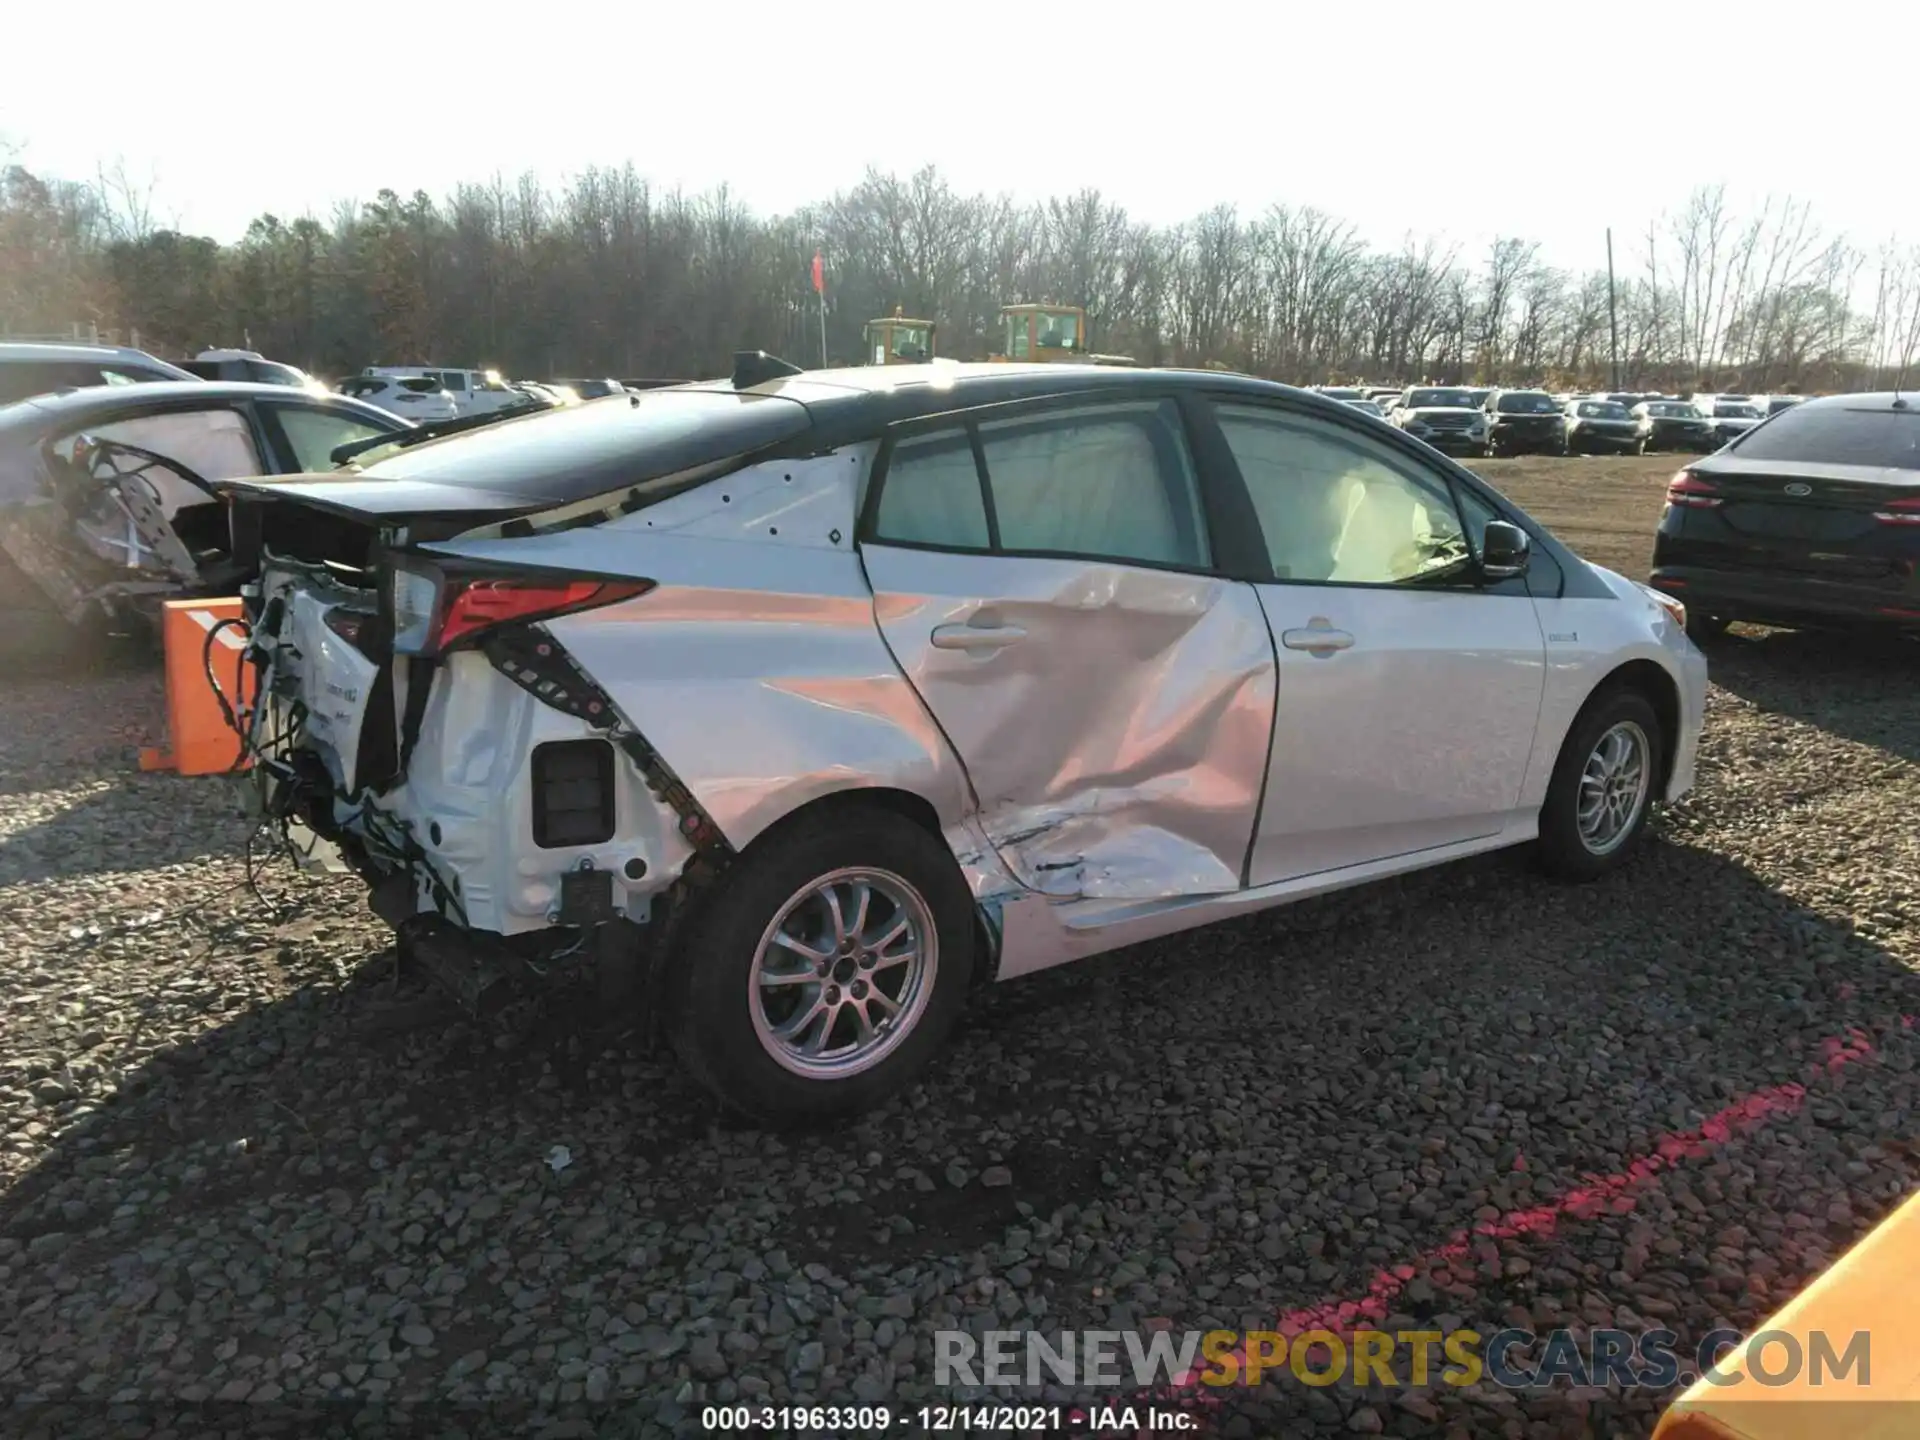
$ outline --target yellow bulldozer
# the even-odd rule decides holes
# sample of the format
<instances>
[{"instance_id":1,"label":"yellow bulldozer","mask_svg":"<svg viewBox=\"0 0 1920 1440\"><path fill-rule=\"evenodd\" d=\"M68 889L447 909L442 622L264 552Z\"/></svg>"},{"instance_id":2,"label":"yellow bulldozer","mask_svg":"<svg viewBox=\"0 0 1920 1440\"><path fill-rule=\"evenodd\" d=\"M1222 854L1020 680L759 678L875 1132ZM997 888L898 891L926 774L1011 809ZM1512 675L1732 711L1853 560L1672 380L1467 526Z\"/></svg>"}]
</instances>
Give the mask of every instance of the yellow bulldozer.
<instances>
[{"instance_id":1,"label":"yellow bulldozer","mask_svg":"<svg viewBox=\"0 0 1920 1440\"><path fill-rule=\"evenodd\" d=\"M865 363L876 365L926 363L935 357L936 322L905 317L902 308L897 306L893 316L869 321L864 328Z\"/></svg>"},{"instance_id":2,"label":"yellow bulldozer","mask_svg":"<svg viewBox=\"0 0 1920 1440\"><path fill-rule=\"evenodd\" d=\"M1003 351L989 355L990 361L1025 363L1074 363L1133 367L1137 362L1128 356L1089 353L1086 311L1082 307L1047 303L1015 303L1002 306Z\"/></svg>"}]
</instances>

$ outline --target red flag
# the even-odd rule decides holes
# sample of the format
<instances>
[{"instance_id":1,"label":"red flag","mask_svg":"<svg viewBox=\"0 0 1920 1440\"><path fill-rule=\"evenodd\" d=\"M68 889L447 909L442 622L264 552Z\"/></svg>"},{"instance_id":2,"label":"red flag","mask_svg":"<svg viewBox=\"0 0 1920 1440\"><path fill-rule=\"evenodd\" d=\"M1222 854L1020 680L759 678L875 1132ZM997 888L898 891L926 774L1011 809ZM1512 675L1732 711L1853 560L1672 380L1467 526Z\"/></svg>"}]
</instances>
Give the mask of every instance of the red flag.
<instances>
[{"instance_id":1,"label":"red flag","mask_svg":"<svg viewBox=\"0 0 1920 1440\"><path fill-rule=\"evenodd\" d=\"M823 254L817 249L812 262L812 280L813 288L819 293L823 295L825 290Z\"/></svg>"}]
</instances>

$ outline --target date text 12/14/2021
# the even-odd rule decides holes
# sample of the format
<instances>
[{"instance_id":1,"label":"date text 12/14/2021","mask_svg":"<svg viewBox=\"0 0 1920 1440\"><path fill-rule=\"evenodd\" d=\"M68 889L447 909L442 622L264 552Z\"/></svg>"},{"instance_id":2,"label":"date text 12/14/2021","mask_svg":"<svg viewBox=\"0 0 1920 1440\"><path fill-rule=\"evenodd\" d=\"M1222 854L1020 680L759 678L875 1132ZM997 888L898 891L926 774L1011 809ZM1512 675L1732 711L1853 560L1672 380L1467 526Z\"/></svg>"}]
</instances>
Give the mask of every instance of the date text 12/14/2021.
<instances>
[{"instance_id":1,"label":"date text 12/14/2021","mask_svg":"<svg viewBox=\"0 0 1920 1440\"><path fill-rule=\"evenodd\" d=\"M896 1409L888 1406L765 1406L729 1405L704 1407L700 1417L705 1433L741 1433L842 1435L896 1433L919 1435L956 1434L1025 1436L1051 1433L1091 1436L1134 1436L1143 1432L1180 1433L1198 1429L1199 1417L1180 1408L1120 1403L1086 1406L935 1405Z\"/></svg>"}]
</instances>

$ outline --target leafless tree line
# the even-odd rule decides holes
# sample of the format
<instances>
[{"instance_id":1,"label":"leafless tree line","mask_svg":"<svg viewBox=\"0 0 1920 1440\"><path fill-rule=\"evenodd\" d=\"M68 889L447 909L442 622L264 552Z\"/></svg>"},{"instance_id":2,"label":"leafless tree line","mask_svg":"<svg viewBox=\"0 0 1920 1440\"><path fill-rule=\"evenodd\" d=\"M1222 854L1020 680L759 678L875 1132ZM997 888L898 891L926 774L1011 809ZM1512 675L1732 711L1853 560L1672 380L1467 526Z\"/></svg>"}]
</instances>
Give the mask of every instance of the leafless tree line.
<instances>
[{"instance_id":1,"label":"leafless tree line","mask_svg":"<svg viewBox=\"0 0 1920 1440\"><path fill-rule=\"evenodd\" d=\"M0 174L0 333L45 332L79 322L139 332L169 348L241 343L328 375L376 362L486 363L520 375L694 376L721 373L733 349L765 348L809 364L821 359L819 303L809 276L816 249L826 257L826 358L854 362L865 321L896 311L938 322L941 354L978 359L999 348L999 307L1019 299L1084 305L1095 348L1158 364L1215 365L1299 382L1432 380L1595 385L1610 383L1667 389L1832 390L1886 382L1911 366L1920 348L1920 248L1888 244L1871 251L1821 228L1806 203L1776 199L1742 212L1720 186L1696 189L1677 211L1620 240L1612 295L1605 269L1576 272L1546 264L1534 242L1505 236L1476 256L1419 235L1382 249L1330 214L1278 204L1251 218L1224 204L1175 227L1146 224L1093 190L1035 205L958 192L931 166L908 176L871 172L856 186L787 217L758 217L724 187L697 196L655 188L632 168L587 171L556 192L531 177L462 186L443 200L385 192L324 219L260 216L233 245L181 233L157 220L151 191L118 170L87 184L42 178L15 164Z\"/></svg>"}]
</instances>

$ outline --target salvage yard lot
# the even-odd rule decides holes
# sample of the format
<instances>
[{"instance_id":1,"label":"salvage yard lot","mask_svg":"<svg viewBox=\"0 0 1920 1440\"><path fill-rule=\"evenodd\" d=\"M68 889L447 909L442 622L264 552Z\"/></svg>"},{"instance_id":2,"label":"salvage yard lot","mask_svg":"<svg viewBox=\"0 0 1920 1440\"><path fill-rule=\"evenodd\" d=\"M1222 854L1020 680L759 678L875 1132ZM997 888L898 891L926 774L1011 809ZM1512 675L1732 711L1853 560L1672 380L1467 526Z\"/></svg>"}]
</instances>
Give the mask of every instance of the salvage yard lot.
<instances>
[{"instance_id":1,"label":"salvage yard lot","mask_svg":"<svg viewBox=\"0 0 1920 1440\"><path fill-rule=\"evenodd\" d=\"M927 1083L844 1132L780 1140L726 1122L668 1060L556 1003L468 1026L393 972L356 884L307 882L271 865L248 892L241 824L220 782L136 775L132 757L159 686L142 672L11 679L0 693L0 1185L0 1391L69 1398L492 1397L633 1401L665 1431L696 1425L702 1402L840 1398L907 1406L932 1400L932 1332L966 1326L1250 1328L1366 1294L1382 1267L1413 1266L1377 1316L1394 1328L1668 1324L1689 1344L1717 1326L1750 1327L1920 1182L1916 1129L1920 935L1920 665L1911 647L1749 632L1718 649L1697 793L1658 820L1659 841L1621 876L1585 889L1551 885L1502 855L1139 947L986 994ZM1224 1402L1224 1433L1644 1434L1665 1396L1311 1391L1288 1382ZM1671 459L1487 462L1483 471L1592 559L1642 576ZM1681 1161L1616 1190L1611 1210L1512 1224L1596 1177L1623 1177L1673 1135L1697 1138ZM1466 1261L1420 1260L1477 1223L1501 1231Z\"/></svg>"}]
</instances>

